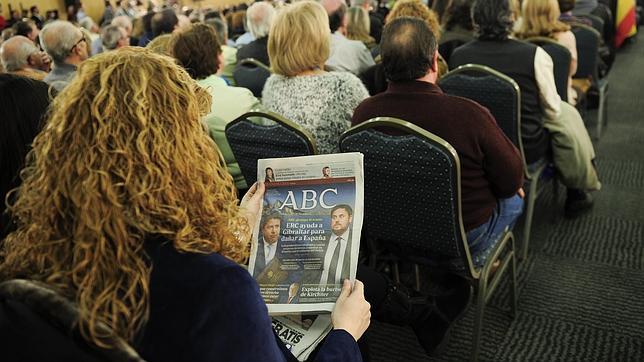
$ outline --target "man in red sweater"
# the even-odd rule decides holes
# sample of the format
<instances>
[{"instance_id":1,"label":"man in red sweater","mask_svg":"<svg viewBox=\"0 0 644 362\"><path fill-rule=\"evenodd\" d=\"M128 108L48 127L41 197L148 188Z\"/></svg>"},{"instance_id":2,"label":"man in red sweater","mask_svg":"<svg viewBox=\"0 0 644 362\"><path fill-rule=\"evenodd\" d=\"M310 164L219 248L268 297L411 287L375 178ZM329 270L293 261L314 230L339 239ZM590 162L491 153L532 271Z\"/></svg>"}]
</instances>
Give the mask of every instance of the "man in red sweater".
<instances>
[{"instance_id":1,"label":"man in red sweater","mask_svg":"<svg viewBox=\"0 0 644 362\"><path fill-rule=\"evenodd\" d=\"M461 164L462 215L465 229L475 265L482 266L505 228L513 226L523 209L523 167L519 152L498 126L494 118L487 109L470 100L444 94L435 83L438 75L436 40L428 26L421 20L410 18L401 18L393 21L386 26L381 39L381 53L386 76L389 82L387 91L366 99L356 108L352 120L353 125L381 116L395 117L413 123L442 138L457 150Z\"/></svg>"}]
</instances>

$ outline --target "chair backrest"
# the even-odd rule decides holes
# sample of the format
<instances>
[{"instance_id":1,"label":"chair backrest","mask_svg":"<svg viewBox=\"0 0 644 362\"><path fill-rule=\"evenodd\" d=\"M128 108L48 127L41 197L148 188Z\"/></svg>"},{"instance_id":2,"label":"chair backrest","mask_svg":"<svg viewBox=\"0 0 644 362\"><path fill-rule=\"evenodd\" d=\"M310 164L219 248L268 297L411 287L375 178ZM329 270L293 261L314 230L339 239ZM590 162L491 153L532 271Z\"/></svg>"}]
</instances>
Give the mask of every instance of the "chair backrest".
<instances>
[{"instance_id":1,"label":"chair backrest","mask_svg":"<svg viewBox=\"0 0 644 362\"><path fill-rule=\"evenodd\" d=\"M83 339L78 328L79 312L76 305L47 285L29 280L14 279L0 283L0 336L3 342L2 356L10 361L19 360L102 361L144 361L128 343L117 337L111 337L105 341L114 347L107 349L101 348ZM99 324L98 328L103 335L109 335L110 330L105 324Z\"/></svg>"},{"instance_id":2,"label":"chair backrest","mask_svg":"<svg viewBox=\"0 0 644 362\"><path fill-rule=\"evenodd\" d=\"M255 97L261 98L264 85L266 81L271 75L270 69L265 65L257 60L252 58L244 59L238 64L233 72L233 77L237 86L249 89L253 93Z\"/></svg>"},{"instance_id":3,"label":"chair backrest","mask_svg":"<svg viewBox=\"0 0 644 362\"><path fill-rule=\"evenodd\" d=\"M549 54L553 61L554 67L554 76L557 92L563 101L567 101L570 65L572 57L570 51L564 46L552 39L545 37L533 37L525 40L540 47Z\"/></svg>"},{"instance_id":4,"label":"chair backrest","mask_svg":"<svg viewBox=\"0 0 644 362\"><path fill-rule=\"evenodd\" d=\"M574 24L571 31L575 34L578 56L577 71L573 78L587 78L592 77L596 80L597 74L597 65L600 35L595 29L581 24Z\"/></svg>"},{"instance_id":5,"label":"chair backrest","mask_svg":"<svg viewBox=\"0 0 644 362\"><path fill-rule=\"evenodd\" d=\"M267 112L252 111L244 114L226 125L225 134L234 156L248 185L252 185L257 180L257 160L265 158L276 158L312 155L317 153L315 142L310 133L294 123L275 113Z\"/></svg>"},{"instance_id":6,"label":"chair backrest","mask_svg":"<svg viewBox=\"0 0 644 362\"><path fill-rule=\"evenodd\" d=\"M594 29L602 36L603 36L605 29L605 23L603 19L593 14L578 14L577 17L589 20L592 25L590 26Z\"/></svg>"},{"instance_id":7,"label":"chair backrest","mask_svg":"<svg viewBox=\"0 0 644 362\"><path fill-rule=\"evenodd\" d=\"M451 71L439 79L438 85L445 93L470 99L487 108L494 117L498 125L519 150L524 161L524 169L527 170L521 138L521 99L519 86L513 79L487 66L472 64L465 64Z\"/></svg>"},{"instance_id":8,"label":"chair backrest","mask_svg":"<svg viewBox=\"0 0 644 362\"><path fill-rule=\"evenodd\" d=\"M360 152L364 154L365 180L365 227L372 236L382 240L404 255L436 261L459 260L469 267L470 272L475 275L463 227L461 211L460 160L454 148L441 138L411 123L393 118L379 117L353 127L344 133L340 139L341 152Z\"/></svg>"}]
</instances>

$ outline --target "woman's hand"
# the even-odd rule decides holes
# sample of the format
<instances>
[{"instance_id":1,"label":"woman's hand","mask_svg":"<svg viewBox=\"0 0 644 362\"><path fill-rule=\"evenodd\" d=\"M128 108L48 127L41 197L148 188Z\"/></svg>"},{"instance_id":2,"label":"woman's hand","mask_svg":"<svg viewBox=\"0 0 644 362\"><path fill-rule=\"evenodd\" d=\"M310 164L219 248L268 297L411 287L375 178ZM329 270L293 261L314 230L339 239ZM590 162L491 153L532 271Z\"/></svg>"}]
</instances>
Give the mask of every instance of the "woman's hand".
<instances>
[{"instance_id":1,"label":"woman's hand","mask_svg":"<svg viewBox=\"0 0 644 362\"><path fill-rule=\"evenodd\" d=\"M259 217L262 202L265 189L264 183L255 182L243 197L240 204L242 215L246 217L248 224L251 229L254 227Z\"/></svg>"},{"instance_id":2,"label":"woman's hand","mask_svg":"<svg viewBox=\"0 0 644 362\"><path fill-rule=\"evenodd\" d=\"M357 279L352 290L350 280L346 279L343 284L342 291L336 302L336 304L331 316L334 329L343 329L353 336L356 341L361 337L368 327L370 323L370 304L364 299L364 284Z\"/></svg>"}]
</instances>

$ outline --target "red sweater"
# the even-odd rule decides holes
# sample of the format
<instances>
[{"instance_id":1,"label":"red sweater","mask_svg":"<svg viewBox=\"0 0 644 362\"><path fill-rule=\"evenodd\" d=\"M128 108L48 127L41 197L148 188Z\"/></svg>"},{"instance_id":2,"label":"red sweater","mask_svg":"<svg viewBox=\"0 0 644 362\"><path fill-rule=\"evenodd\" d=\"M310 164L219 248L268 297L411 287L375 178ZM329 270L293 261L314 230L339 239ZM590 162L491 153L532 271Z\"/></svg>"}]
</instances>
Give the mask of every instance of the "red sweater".
<instances>
[{"instance_id":1,"label":"red sweater","mask_svg":"<svg viewBox=\"0 0 644 362\"><path fill-rule=\"evenodd\" d=\"M398 118L412 123L442 138L453 146L459 155L461 168L462 213L466 232L484 223L490 218L498 199L512 197L523 184L523 167L519 152L498 126L494 118L487 109L468 99L446 95L435 84L419 81L390 82L387 91L366 99L356 108L352 120L352 126L373 118L382 116Z\"/></svg>"}]
</instances>

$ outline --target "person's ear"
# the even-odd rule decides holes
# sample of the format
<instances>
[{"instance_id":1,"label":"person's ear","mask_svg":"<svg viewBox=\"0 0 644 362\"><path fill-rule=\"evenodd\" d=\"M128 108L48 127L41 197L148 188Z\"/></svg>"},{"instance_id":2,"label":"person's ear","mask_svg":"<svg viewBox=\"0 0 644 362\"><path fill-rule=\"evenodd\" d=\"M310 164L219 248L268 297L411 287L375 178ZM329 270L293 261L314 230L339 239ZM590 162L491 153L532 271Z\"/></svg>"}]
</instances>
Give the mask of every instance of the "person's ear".
<instances>
[{"instance_id":1,"label":"person's ear","mask_svg":"<svg viewBox=\"0 0 644 362\"><path fill-rule=\"evenodd\" d=\"M432 63L431 70L434 72L438 72L438 50L435 50L433 55L432 58Z\"/></svg>"}]
</instances>

